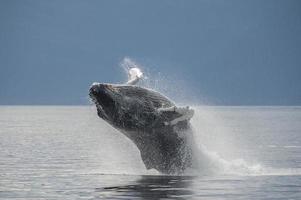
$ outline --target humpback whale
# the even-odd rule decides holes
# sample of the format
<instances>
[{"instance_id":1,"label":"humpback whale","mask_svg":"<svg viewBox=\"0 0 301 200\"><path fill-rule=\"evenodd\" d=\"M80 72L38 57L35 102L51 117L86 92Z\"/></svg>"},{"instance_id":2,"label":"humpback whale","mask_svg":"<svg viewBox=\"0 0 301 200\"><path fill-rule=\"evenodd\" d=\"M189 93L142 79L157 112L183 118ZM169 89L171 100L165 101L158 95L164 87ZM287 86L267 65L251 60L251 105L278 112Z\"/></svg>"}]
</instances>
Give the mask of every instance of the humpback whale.
<instances>
[{"instance_id":1,"label":"humpback whale","mask_svg":"<svg viewBox=\"0 0 301 200\"><path fill-rule=\"evenodd\" d=\"M130 80L125 84L115 84L93 83L89 91L89 96L96 106L98 116L125 135L136 145L140 152L141 158L147 169L155 169L161 173L166 174L183 174L187 168L193 167L194 148L193 137L189 120L193 117L194 111L188 107L178 107L170 100L159 92L147 88L134 85L138 80L138 76Z\"/></svg>"}]
</instances>

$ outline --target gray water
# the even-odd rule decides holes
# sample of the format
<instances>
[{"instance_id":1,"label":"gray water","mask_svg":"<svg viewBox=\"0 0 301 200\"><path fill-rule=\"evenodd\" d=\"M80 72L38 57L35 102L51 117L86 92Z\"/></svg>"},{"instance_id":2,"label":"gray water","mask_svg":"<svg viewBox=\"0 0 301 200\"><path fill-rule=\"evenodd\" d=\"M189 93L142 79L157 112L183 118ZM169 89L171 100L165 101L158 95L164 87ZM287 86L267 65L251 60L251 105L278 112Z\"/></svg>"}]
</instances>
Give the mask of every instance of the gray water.
<instances>
[{"instance_id":1,"label":"gray water","mask_svg":"<svg viewBox=\"0 0 301 200\"><path fill-rule=\"evenodd\" d=\"M137 148L125 137L98 118L94 107L86 106L79 107L65 106L0 106L0 199L153 199L301 199L301 107L195 107L196 114L192 120L196 141L204 155L210 158L215 172L211 174L195 173L184 176L164 176L153 170L147 171L142 162Z\"/></svg>"}]
</instances>

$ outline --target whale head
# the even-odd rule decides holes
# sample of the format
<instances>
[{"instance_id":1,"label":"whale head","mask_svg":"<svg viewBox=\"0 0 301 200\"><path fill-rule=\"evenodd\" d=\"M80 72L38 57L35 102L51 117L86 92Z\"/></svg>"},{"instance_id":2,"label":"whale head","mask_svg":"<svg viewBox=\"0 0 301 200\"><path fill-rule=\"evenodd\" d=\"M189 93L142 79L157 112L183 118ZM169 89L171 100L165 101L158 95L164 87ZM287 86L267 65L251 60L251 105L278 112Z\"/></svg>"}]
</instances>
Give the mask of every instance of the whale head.
<instances>
[{"instance_id":1,"label":"whale head","mask_svg":"<svg viewBox=\"0 0 301 200\"><path fill-rule=\"evenodd\" d=\"M168 107L174 105L169 99L157 92L152 90L137 86L131 85L108 84L98 83L93 83L90 88L89 95L92 100L95 104L97 109L98 116L106 121L116 128L127 130L131 130L142 129L151 125L155 120L158 116L156 109L163 107Z\"/></svg>"}]
</instances>

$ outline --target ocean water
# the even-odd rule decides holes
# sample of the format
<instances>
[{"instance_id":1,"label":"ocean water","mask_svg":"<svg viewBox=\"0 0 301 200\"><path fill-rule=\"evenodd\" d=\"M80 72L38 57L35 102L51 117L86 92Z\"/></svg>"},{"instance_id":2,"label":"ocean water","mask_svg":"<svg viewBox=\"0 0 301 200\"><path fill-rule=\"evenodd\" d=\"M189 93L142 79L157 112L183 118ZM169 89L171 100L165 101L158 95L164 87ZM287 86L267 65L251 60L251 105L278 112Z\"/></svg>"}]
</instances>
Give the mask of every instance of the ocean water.
<instances>
[{"instance_id":1,"label":"ocean water","mask_svg":"<svg viewBox=\"0 0 301 200\"><path fill-rule=\"evenodd\" d=\"M88 106L0 106L0 199L148 199L301 199L301 107L235 107L201 106L195 107L195 115L192 120L195 138L200 150L210 161L214 173L206 174L202 169L198 172L181 176L170 176L162 175L154 170L146 170L140 158L138 149L124 136L97 117L95 107Z\"/></svg>"}]
</instances>

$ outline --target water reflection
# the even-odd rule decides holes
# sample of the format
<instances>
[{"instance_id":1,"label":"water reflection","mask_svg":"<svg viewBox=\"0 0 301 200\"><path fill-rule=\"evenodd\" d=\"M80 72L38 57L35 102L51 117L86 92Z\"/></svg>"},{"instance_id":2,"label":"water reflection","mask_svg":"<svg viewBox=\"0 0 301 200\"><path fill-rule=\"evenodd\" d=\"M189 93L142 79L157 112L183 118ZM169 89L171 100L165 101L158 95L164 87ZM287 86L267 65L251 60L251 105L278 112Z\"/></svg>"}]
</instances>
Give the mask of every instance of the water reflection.
<instances>
[{"instance_id":1,"label":"water reflection","mask_svg":"<svg viewBox=\"0 0 301 200\"><path fill-rule=\"evenodd\" d=\"M141 176L140 178L130 184L126 185L116 186L110 187L98 188L96 193L99 194L98 198L126 198L130 199L134 198L149 199L155 200L164 198L181 199L187 199L188 197L193 195L193 191L191 189L191 184L193 177L183 176Z\"/></svg>"}]
</instances>

